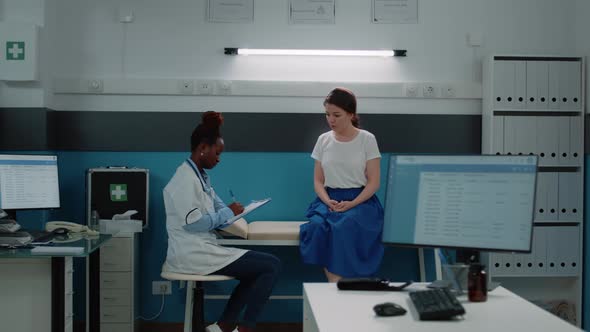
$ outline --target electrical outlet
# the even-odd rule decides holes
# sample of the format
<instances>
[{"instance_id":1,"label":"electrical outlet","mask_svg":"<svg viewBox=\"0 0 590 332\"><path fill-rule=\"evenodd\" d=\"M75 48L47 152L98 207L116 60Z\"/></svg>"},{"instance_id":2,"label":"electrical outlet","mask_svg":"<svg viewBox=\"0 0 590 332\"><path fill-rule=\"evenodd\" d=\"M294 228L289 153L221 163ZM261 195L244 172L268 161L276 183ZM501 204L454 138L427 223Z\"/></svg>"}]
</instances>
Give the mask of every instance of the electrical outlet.
<instances>
[{"instance_id":1,"label":"electrical outlet","mask_svg":"<svg viewBox=\"0 0 590 332\"><path fill-rule=\"evenodd\" d=\"M405 90L405 96L408 97L418 97L419 86L417 85L407 84L404 86Z\"/></svg>"},{"instance_id":2,"label":"electrical outlet","mask_svg":"<svg viewBox=\"0 0 590 332\"><path fill-rule=\"evenodd\" d=\"M171 293L171 281L153 281L152 284L152 294L155 295L170 295Z\"/></svg>"},{"instance_id":3,"label":"electrical outlet","mask_svg":"<svg viewBox=\"0 0 590 332\"><path fill-rule=\"evenodd\" d=\"M201 80L197 81L197 91L199 95L209 95L213 94L213 86L214 82L213 81L205 80Z\"/></svg>"},{"instance_id":4,"label":"electrical outlet","mask_svg":"<svg viewBox=\"0 0 590 332\"><path fill-rule=\"evenodd\" d=\"M426 84L424 85L423 86L423 97L428 98L433 98L437 96L437 89L435 85L431 84Z\"/></svg>"},{"instance_id":5,"label":"electrical outlet","mask_svg":"<svg viewBox=\"0 0 590 332\"><path fill-rule=\"evenodd\" d=\"M178 83L178 89L179 93L188 95L193 94L194 90L194 82L191 80L179 80Z\"/></svg>"},{"instance_id":6,"label":"electrical outlet","mask_svg":"<svg viewBox=\"0 0 590 332\"><path fill-rule=\"evenodd\" d=\"M456 91L454 87L450 84L445 84L441 86L441 96L444 98L454 98L456 95Z\"/></svg>"},{"instance_id":7,"label":"electrical outlet","mask_svg":"<svg viewBox=\"0 0 590 332\"><path fill-rule=\"evenodd\" d=\"M217 91L222 95L231 95L232 86L232 82L230 81L221 81L217 82Z\"/></svg>"},{"instance_id":8,"label":"electrical outlet","mask_svg":"<svg viewBox=\"0 0 590 332\"><path fill-rule=\"evenodd\" d=\"M91 79L93 80L89 80L87 85L88 91L88 92L93 93L102 93L103 91L103 81L98 79Z\"/></svg>"}]
</instances>

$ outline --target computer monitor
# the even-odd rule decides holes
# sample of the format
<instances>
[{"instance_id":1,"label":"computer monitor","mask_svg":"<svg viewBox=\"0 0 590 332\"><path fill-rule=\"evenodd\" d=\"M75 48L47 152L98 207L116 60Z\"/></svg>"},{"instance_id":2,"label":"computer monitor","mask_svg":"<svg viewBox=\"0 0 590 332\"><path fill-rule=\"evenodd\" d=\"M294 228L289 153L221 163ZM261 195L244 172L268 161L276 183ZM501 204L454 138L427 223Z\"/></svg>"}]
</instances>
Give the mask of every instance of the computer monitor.
<instances>
[{"instance_id":1,"label":"computer monitor","mask_svg":"<svg viewBox=\"0 0 590 332\"><path fill-rule=\"evenodd\" d=\"M530 252L531 248L536 181L537 156L473 155L392 155L390 161L385 200L384 226L382 240L384 244L406 246L448 248L464 248L488 251Z\"/></svg>"},{"instance_id":2,"label":"computer monitor","mask_svg":"<svg viewBox=\"0 0 590 332\"><path fill-rule=\"evenodd\" d=\"M57 156L53 155L32 155L0 154L0 209L6 210L60 208L60 201L58 177Z\"/></svg>"}]
</instances>

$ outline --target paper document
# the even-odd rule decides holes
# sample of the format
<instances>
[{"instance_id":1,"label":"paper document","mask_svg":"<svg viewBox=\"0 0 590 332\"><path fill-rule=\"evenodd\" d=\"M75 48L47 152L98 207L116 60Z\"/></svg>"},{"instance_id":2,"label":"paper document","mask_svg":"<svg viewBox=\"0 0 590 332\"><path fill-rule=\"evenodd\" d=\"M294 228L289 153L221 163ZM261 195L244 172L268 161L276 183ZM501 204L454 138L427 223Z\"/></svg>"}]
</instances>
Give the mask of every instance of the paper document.
<instances>
[{"instance_id":1,"label":"paper document","mask_svg":"<svg viewBox=\"0 0 590 332\"><path fill-rule=\"evenodd\" d=\"M31 248L31 253L34 254L44 254L67 255L76 255L83 254L84 252L84 248L82 247L62 247L58 246L54 247L46 246L38 246L32 249Z\"/></svg>"},{"instance_id":2,"label":"paper document","mask_svg":"<svg viewBox=\"0 0 590 332\"><path fill-rule=\"evenodd\" d=\"M264 205L270 201L271 201L271 198L267 198L262 200L253 201L246 206L244 207L244 211L238 215L235 216L229 219L223 224L222 223L221 228L225 227L230 225L237 220L243 217L254 210Z\"/></svg>"}]
</instances>

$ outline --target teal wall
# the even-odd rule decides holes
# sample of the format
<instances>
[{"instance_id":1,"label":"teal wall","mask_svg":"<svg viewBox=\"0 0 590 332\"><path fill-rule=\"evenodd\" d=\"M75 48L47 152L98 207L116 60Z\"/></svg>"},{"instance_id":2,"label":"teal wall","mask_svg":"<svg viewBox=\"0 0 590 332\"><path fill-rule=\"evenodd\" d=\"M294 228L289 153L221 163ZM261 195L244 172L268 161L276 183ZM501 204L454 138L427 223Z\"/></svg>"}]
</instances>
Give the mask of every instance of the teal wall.
<instances>
[{"instance_id":1,"label":"teal wall","mask_svg":"<svg viewBox=\"0 0 590 332\"><path fill-rule=\"evenodd\" d=\"M162 190L181 162L188 157L188 153L168 152L58 152L61 200L61 208L52 212L36 211L18 216L29 226L43 227L37 220L66 220L85 223L85 173L88 168L115 165L150 169L149 227L141 234L141 278L140 282L141 312L142 317L149 317L158 312L161 304L161 296L151 295L151 282L160 279L160 269L166 255L167 240ZM225 200L230 200L229 189L233 191L238 200L245 201L272 196L272 202L248 216L248 220L304 220L304 212L308 204L315 196L312 183L313 162L308 153L250 153L228 152L221 155L221 163L209 173L218 194ZM301 262L297 247L246 247L250 249L269 252L278 256L283 262L283 271L272 295L302 295L302 282L324 282L325 278L319 267L306 265ZM388 247L379 275L394 280L418 280L418 261L415 249ZM300 322L302 318L302 300L272 300L265 308L260 321L275 322ZM174 282L172 295L166 297L166 303L163 313L155 320L162 322L182 322L184 315L184 289L179 290L179 284ZM83 260L75 259L75 317L84 317L84 269ZM226 300L208 300L205 305L207 321L216 321ZM228 295L235 283L229 282L207 284L206 294ZM388 155L384 154L382 161L382 185L378 195L383 203Z\"/></svg>"},{"instance_id":2,"label":"teal wall","mask_svg":"<svg viewBox=\"0 0 590 332\"><path fill-rule=\"evenodd\" d=\"M178 165L187 157L188 153L156 152L57 152L59 157L60 185L62 208L54 211L19 211L19 222L28 228L42 228L45 221L60 219L84 223L85 217L85 173L88 168L112 165L146 168L150 169L150 226L141 236L141 270L140 291L142 316L147 317L159 312L162 297L151 295L151 281L159 279L160 268L166 254L166 238L162 190ZM303 220L305 208L315 195L312 188L312 178L313 162L308 153L246 153L228 152L221 155L221 163L210 172L213 184L221 197L228 201L230 187L239 200L245 201L269 196L274 199L271 203L251 214L248 220ZM324 277L319 268L302 264L296 247L247 247L251 249L269 252L279 256L283 263L283 272L272 295L301 295L301 282L324 282ZM378 275L395 280L418 280L417 254L414 249L388 247ZM277 322L301 322L301 300L274 300L267 304L260 321ZM162 322L182 322L184 313L184 290L178 290L179 284L174 282L172 295L166 297L166 303L163 313L155 320ZM75 317L84 317L84 269L83 260L75 259L76 270L75 279ZM215 321L224 306L225 300L208 300L205 305L207 321ZM234 281L207 284L206 294L226 295L230 293ZM382 184L378 195L383 203L388 154L384 154L382 161ZM587 270L590 265L590 257L584 254L584 286L589 279ZM583 323L590 320L590 310L583 310ZM584 287L584 303L588 303L590 294ZM585 210L590 212L590 201L585 198ZM589 160L586 156L586 175L590 171ZM585 228L585 240L590 234L590 230ZM586 180L585 187L587 193L590 188ZM431 267L427 275L433 276ZM432 256L427 256L430 264Z\"/></svg>"},{"instance_id":3,"label":"teal wall","mask_svg":"<svg viewBox=\"0 0 590 332\"><path fill-rule=\"evenodd\" d=\"M588 291L588 287L590 280L589 272L590 262L590 255L587 254L588 248L588 243L587 241L590 237L590 227L587 227L588 214L590 211L590 200L587 195L590 193L590 185L588 180L588 176L590 173L590 157L585 154L585 163L584 194L585 192L584 201L584 237L583 246L584 246L582 262L583 262L583 296L582 319L582 327L586 330L590 330L588 327L590 320L590 311L588 308L588 304L590 300L590 292Z\"/></svg>"}]
</instances>

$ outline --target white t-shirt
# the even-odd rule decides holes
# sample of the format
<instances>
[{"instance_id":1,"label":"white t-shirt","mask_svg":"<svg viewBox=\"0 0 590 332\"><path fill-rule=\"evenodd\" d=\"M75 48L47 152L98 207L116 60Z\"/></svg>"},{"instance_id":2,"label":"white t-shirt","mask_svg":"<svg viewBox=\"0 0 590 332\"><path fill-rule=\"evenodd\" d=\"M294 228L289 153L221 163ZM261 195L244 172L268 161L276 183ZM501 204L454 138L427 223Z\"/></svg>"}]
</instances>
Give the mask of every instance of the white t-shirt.
<instances>
[{"instance_id":1,"label":"white t-shirt","mask_svg":"<svg viewBox=\"0 0 590 332\"><path fill-rule=\"evenodd\" d=\"M373 134L365 130L360 130L355 138L347 142L343 142L336 140L334 132L330 131L319 136L311 156L320 162L322 167L325 179L324 186L332 188L357 188L365 186L367 182L366 171L366 161L381 157L375 137Z\"/></svg>"}]
</instances>

